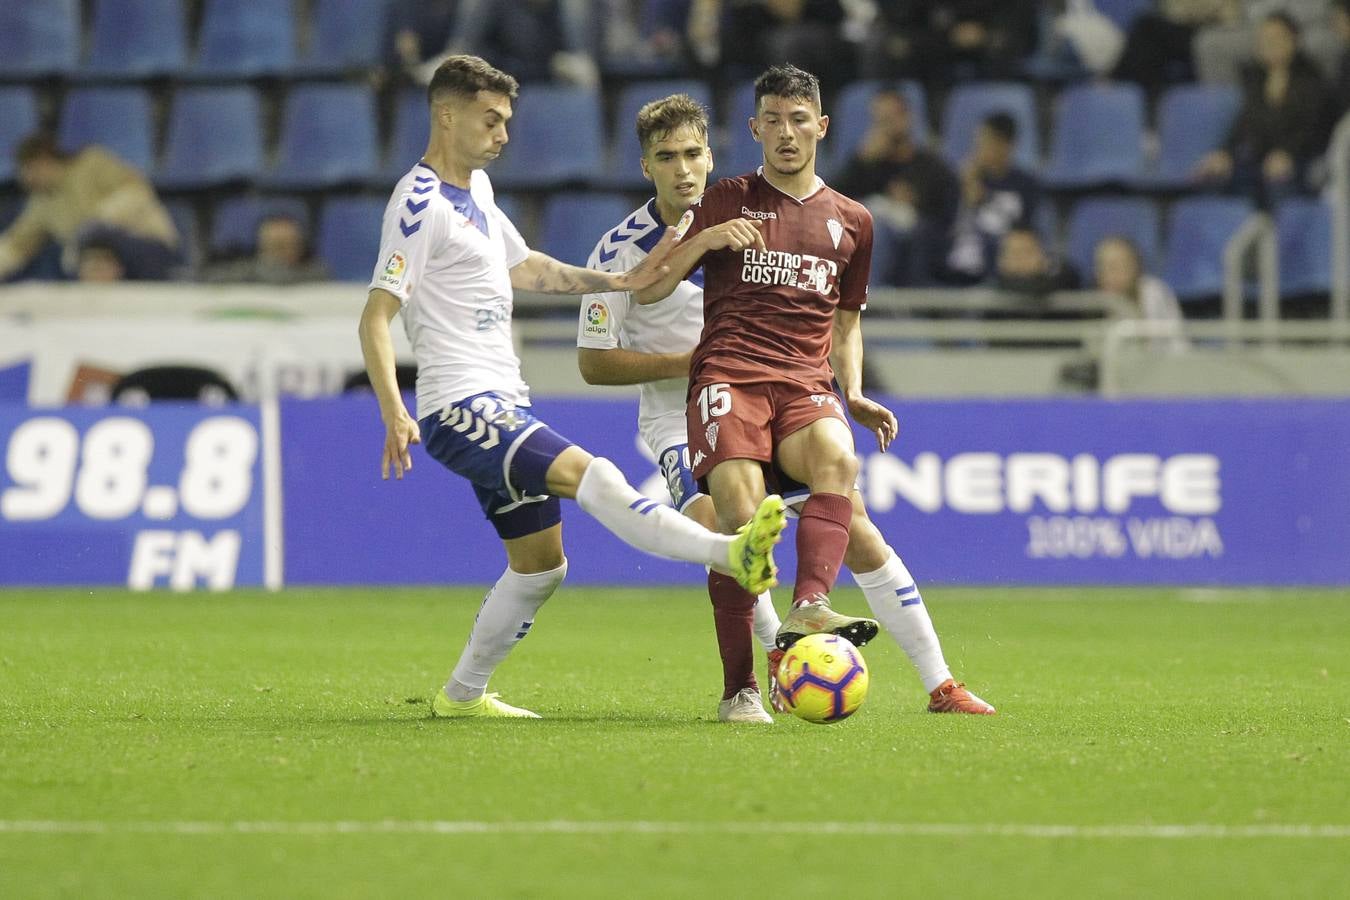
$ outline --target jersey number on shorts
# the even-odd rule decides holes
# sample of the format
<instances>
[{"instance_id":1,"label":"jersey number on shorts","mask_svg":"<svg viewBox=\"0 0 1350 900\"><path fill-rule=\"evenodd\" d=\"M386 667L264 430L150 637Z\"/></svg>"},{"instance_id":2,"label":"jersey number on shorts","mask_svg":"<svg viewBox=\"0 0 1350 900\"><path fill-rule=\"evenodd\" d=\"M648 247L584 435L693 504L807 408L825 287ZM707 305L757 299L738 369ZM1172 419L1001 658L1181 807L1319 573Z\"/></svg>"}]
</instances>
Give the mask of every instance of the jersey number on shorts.
<instances>
[{"instance_id":1,"label":"jersey number on shorts","mask_svg":"<svg viewBox=\"0 0 1350 900\"><path fill-rule=\"evenodd\" d=\"M729 383L715 383L704 387L700 393L698 400L702 422L706 425L712 418L722 416L730 412L732 404L732 396L729 391Z\"/></svg>"}]
</instances>

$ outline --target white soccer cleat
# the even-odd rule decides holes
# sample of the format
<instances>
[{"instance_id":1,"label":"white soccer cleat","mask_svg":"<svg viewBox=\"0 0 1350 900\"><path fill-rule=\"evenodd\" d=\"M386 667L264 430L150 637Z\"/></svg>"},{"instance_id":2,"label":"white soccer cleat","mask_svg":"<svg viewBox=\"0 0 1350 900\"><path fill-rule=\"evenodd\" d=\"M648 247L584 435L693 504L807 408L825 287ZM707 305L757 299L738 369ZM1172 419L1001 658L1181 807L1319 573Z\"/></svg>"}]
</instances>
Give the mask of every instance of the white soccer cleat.
<instances>
[{"instance_id":1,"label":"white soccer cleat","mask_svg":"<svg viewBox=\"0 0 1350 900\"><path fill-rule=\"evenodd\" d=\"M718 721L736 724L774 724L774 719L764 708L759 692L753 688L744 688L730 698L719 702Z\"/></svg>"}]
</instances>

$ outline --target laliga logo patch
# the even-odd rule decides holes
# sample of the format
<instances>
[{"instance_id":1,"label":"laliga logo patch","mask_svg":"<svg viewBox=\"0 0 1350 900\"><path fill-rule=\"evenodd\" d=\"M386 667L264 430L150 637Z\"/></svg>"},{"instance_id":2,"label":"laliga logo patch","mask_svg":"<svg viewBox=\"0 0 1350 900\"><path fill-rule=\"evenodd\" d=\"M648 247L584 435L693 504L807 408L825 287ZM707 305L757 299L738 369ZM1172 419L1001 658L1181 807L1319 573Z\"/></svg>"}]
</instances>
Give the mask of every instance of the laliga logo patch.
<instances>
[{"instance_id":1,"label":"laliga logo patch","mask_svg":"<svg viewBox=\"0 0 1350 900\"><path fill-rule=\"evenodd\" d=\"M389 256L378 281L393 286L400 286L406 267L406 257L401 251L395 250Z\"/></svg>"},{"instance_id":2,"label":"laliga logo patch","mask_svg":"<svg viewBox=\"0 0 1350 900\"><path fill-rule=\"evenodd\" d=\"M600 301L594 301L588 305L585 313L586 323L584 331L587 336L608 336L608 326L609 312L606 304Z\"/></svg>"},{"instance_id":3,"label":"laliga logo patch","mask_svg":"<svg viewBox=\"0 0 1350 900\"><path fill-rule=\"evenodd\" d=\"M682 215L675 227L676 239L682 239L687 232L693 221L694 215L692 207Z\"/></svg>"}]
</instances>

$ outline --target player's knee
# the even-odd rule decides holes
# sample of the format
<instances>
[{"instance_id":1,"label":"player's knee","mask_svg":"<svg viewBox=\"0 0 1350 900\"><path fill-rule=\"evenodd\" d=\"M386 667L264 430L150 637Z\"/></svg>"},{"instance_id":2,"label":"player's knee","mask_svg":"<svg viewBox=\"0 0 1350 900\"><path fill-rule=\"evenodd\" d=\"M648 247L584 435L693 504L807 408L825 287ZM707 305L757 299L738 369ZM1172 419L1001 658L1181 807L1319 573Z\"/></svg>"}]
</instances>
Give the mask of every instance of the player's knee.
<instances>
[{"instance_id":1,"label":"player's knee","mask_svg":"<svg viewBox=\"0 0 1350 900\"><path fill-rule=\"evenodd\" d=\"M843 452L818 460L812 467L813 481L811 485L813 492L822 492L848 494L853 488L859 473L859 465L856 455L850 452Z\"/></svg>"},{"instance_id":2,"label":"player's knee","mask_svg":"<svg viewBox=\"0 0 1350 900\"><path fill-rule=\"evenodd\" d=\"M717 520L718 530L725 534L734 534L738 528L750 520L754 515L757 504L750 501L747 497L720 505L717 510Z\"/></svg>"}]
</instances>

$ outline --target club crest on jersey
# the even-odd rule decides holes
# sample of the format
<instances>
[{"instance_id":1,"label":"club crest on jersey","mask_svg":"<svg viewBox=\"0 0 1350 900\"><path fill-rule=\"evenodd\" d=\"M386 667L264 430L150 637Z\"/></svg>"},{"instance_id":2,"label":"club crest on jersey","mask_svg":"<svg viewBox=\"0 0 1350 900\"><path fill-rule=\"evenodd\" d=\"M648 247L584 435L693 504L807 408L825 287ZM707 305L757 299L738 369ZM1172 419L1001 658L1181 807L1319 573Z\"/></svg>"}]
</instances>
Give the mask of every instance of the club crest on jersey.
<instances>
[{"instance_id":1,"label":"club crest on jersey","mask_svg":"<svg viewBox=\"0 0 1350 900\"><path fill-rule=\"evenodd\" d=\"M838 249L843 233L843 226L839 221L833 218L829 218L826 222L826 226L832 240L834 248Z\"/></svg>"},{"instance_id":2,"label":"club crest on jersey","mask_svg":"<svg viewBox=\"0 0 1350 900\"><path fill-rule=\"evenodd\" d=\"M706 440L711 451L715 452L717 443L719 428L719 422L713 421L706 427L705 436Z\"/></svg>"},{"instance_id":3,"label":"club crest on jersey","mask_svg":"<svg viewBox=\"0 0 1350 900\"><path fill-rule=\"evenodd\" d=\"M394 250L386 261L378 279L379 283L395 287L401 286L403 277L406 270L406 258L402 251Z\"/></svg>"},{"instance_id":4,"label":"club crest on jersey","mask_svg":"<svg viewBox=\"0 0 1350 900\"><path fill-rule=\"evenodd\" d=\"M585 312L585 324L583 332L586 336L605 337L609 336L609 321L610 317L608 307L603 301L595 300L588 305Z\"/></svg>"},{"instance_id":5,"label":"club crest on jersey","mask_svg":"<svg viewBox=\"0 0 1350 900\"><path fill-rule=\"evenodd\" d=\"M678 221L675 227L675 231L676 239L682 239L692 224L694 217L694 213L692 208L686 210Z\"/></svg>"}]
</instances>

